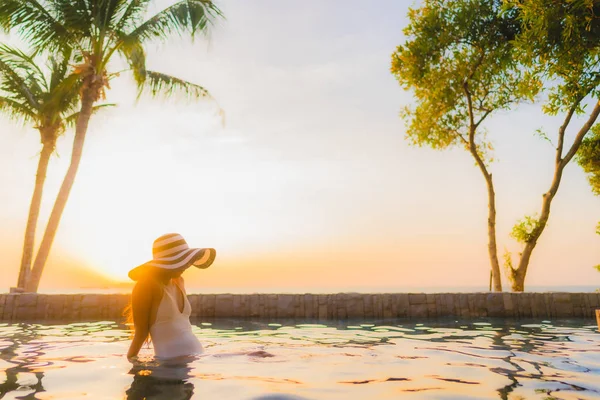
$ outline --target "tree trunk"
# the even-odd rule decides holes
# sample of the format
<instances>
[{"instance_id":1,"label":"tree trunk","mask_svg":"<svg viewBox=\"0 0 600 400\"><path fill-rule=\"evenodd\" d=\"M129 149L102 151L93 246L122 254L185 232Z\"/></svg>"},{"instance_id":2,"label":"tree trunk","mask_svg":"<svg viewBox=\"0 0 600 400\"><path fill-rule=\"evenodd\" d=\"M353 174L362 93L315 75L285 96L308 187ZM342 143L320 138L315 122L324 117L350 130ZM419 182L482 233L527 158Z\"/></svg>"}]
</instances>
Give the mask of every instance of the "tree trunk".
<instances>
[{"instance_id":1,"label":"tree trunk","mask_svg":"<svg viewBox=\"0 0 600 400\"><path fill-rule=\"evenodd\" d=\"M493 289L497 292L502 292L502 285L501 280L500 267L497 253L496 230L496 216L495 197L495 193L493 184L492 175L485 171L484 174L486 180L488 195L488 251L493 277Z\"/></svg>"},{"instance_id":2,"label":"tree trunk","mask_svg":"<svg viewBox=\"0 0 600 400\"><path fill-rule=\"evenodd\" d=\"M564 169L571 160L578 150L584 138L600 114L600 103L596 103L594 108L585 124L580 129L571 147L563 159L562 155L564 136L566 128L570 122L571 118L577 104L573 107L571 112L567 116L564 123L559 130L559 137L555 162L555 171L550 188L543 196L541 214L536 226L527 242L520 257L518 266L513 272L513 280L512 289L516 292L523 292L525 288L525 279L531 256L539 238L545 229L549 218L552 202L558 190Z\"/></svg>"},{"instance_id":3,"label":"tree trunk","mask_svg":"<svg viewBox=\"0 0 600 400\"><path fill-rule=\"evenodd\" d=\"M70 165L61 186L51 213L41 244L26 285L26 291L31 292L37 292L44 266L46 262L58 228L61 217L65 207L78 170L81 158L89 121L96 96L93 89L88 86L83 90L81 107L77 122Z\"/></svg>"},{"instance_id":4,"label":"tree trunk","mask_svg":"<svg viewBox=\"0 0 600 400\"><path fill-rule=\"evenodd\" d=\"M513 292L523 292L525 287L524 283L529 262L533 251L536 246L537 241L543 232L547 224L549 217L551 205L553 199L556 193L556 190L551 190L543 195L542 208L541 216L531 236L530 240L525 243L525 246L520 256L519 263L515 272L513 275L514 279L512 285ZM561 179L564 166L558 165L553 180L556 184L551 186L557 189Z\"/></svg>"},{"instance_id":5,"label":"tree trunk","mask_svg":"<svg viewBox=\"0 0 600 400\"><path fill-rule=\"evenodd\" d=\"M29 275L30 271L34 247L36 230L39 214L48 164L55 147L56 131L51 135L54 140L42 139L43 145L38 163L34 190L30 205L28 219L26 227L24 241L22 257L17 287L25 289L27 279ZM43 138L47 135L42 134Z\"/></svg>"},{"instance_id":6,"label":"tree trunk","mask_svg":"<svg viewBox=\"0 0 600 400\"><path fill-rule=\"evenodd\" d=\"M497 253L496 230L496 217L495 194L492 176L488 171L480 157L476 151L474 146L472 146L471 152L477 163L486 181L488 197L488 219L487 223L488 231L488 252L491 268L493 283L493 290L496 292L502 292L502 287L500 270L500 266Z\"/></svg>"},{"instance_id":7,"label":"tree trunk","mask_svg":"<svg viewBox=\"0 0 600 400\"><path fill-rule=\"evenodd\" d=\"M488 196L488 251L492 272L494 292L502 292L502 287L499 263L497 254L496 231L496 219L495 194L492 176L488 171L484 162L477 149L475 138L476 129L490 113L486 114L475 124L472 101L468 83L464 81L464 89L468 105L469 119L469 126L468 149L475 160L483 175L486 181Z\"/></svg>"}]
</instances>

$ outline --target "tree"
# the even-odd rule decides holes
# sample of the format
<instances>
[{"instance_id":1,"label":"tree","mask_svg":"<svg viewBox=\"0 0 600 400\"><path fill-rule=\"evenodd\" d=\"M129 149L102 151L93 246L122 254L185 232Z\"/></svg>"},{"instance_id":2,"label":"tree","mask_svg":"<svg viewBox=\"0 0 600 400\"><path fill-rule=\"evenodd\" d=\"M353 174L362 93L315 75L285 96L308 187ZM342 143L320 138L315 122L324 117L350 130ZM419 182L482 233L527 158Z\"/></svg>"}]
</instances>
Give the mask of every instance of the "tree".
<instances>
[{"instance_id":1,"label":"tree","mask_svg":"<svg viewBox=\"0 0 600 400\"><path fill-rule=\"evenodd\" d=\"M0 45L0 111L14 119L33 126L39 131L42 147L37 168L34 190L30 205L24 240L22 258L17 287L23 288L31 266L36 230L48 164L51 156L54 152L57 139L65 130L68 125L73 125L77 115L76 111L78 104L81 82L77 76L68 74L71 51L67 49L58 53L48 61L48 65L44 66L34 54L27 54L20 50L6 45Z\"/></svg>"},{"instance_id":2,"label":"tree","mask_svg":"<svg viewBox=\"0 0 600 400\"><path fill-rule=\"evenodd\" d=\"M209 93L203 87L169 75L147 70L144 46L155 39L164 41L174 35L189 35L193 38L196 33L207 33L212 22L222 14L210 0L181 0L150 17L145 18L151 0L36 0L1 0L0 5L0 23L4 28L16 31L33 49L49 52L68 46L74 50L78 63L73 72L81 80L80 109L77 119L71 161L55 202L26 287L26 291L36 291L57 230L80 164L88 125L94 105L103 97L111 79L119 75L109 71L111 61L118 56L127 61L140 93L146 88L154 95L171 95L179 91L193 98L208 97Z\"/></svg>"},{"instance_id":3,"label":"tree","mask_svg":"<svg viewBox=\"0 0 600 400\"><path fill-rule=\"evenodd\" d=\"M600 77L600 22L598 18L600 11L600 2L592 0L565 1L561 0L506 0L506 11L518 13L522 31L518 36L516 42L522 56L521 61L524 66L539 66L548 91L548 100L543 108L546 113L552 115L563 114L564 118L557 135L553 177L549 188L543 195L539 217L526 217L513 228L513 236L523 244L517 267L513 267L510 255L507 259L513 291L523 291L526 274L532 253L547 224L551 209L552 202L558 190L564 169L577 153L587 135L592 129L600 112L600 104L598 100ZM579 128L570 146L566 144L566 131L572 124L572 117L577 114L587 114L587 119Z\"/></svg>"},{"instance_id":4,"label":"tree","mask_svg":"<svg viewBox=\"0 0 600 400\"><path fill-rule=\"evenodd\" d=\"M411 144L421 146L426 145L438 150L459 146L468 151L485 179L488 201L488 251L495 291L502 291L496 240L496 207L495 192L492 175L489 170L491 144L486 138L486 132L482 125L494 112L509 109L521 101L533 99L540 89L540 83L533 74L524 69L515 59L513 41L519 30L519 25L514 12L502 12L502 0L425 0L419 8L409 10L410 25L403 31L409 39L392 54L392 72L404 88L412 90L416 99L416 107L406 107L402 116L408 120L407 136Z\"/></svg>"}]
</instances>

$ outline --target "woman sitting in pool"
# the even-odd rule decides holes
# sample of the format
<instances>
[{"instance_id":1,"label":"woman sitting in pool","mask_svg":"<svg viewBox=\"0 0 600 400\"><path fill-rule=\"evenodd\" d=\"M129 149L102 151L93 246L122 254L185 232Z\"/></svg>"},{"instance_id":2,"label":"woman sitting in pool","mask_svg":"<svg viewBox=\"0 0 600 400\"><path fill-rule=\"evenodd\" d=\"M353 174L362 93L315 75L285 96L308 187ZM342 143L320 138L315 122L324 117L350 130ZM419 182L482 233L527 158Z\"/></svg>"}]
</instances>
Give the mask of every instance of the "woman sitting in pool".
<instances>
[{"instance_id":1,"label":"woman sitting in pool","mask_svg":"<svg viewBox=\"0 0 600 400\"><path fill-rule=\"evenodd\" d=\"M190 248L181 235L173 233L164 235L155 240L153 246L153 260L132 269L129 273L129 277L136 282L132 295L132 313L135 332L127 356L129 360L137 356L142 346L150 335L156 358L167 359L196 355L203 352L202 345L192 331L190 322L191 306L187 298L183 279L180 275L192 265L204 269L212 264L216 256L215 248Z\"/></svg>"}]
</instances>

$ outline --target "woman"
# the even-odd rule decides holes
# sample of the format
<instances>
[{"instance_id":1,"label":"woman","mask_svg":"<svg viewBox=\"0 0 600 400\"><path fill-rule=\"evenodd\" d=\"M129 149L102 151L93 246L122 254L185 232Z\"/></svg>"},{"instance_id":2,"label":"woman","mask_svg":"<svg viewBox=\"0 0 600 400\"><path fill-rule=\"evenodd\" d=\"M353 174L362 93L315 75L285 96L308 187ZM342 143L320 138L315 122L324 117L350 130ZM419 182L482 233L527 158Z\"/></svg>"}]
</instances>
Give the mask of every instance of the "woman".
<instances>
[{"instance_id":1,"label":"woman","mask_svg":"<svg viewBox=\"0 0 600 400\"><path fill-rule=\"evenodd\" d=\"M192 265L201 268L208 268L213 262L216 256L215 248L190 248L181 235L173 233L164 235L155 240L153 246L153 260L132 269L128 277L137 282L133 290L131 306L135 333L127 355L128 359L136 358L142 346L150 335L156 358L169 359L202 353L202 345L193 333L189 319L191 312L191 306L187 298L181 274Z\"/></svg>"}]
</instances>

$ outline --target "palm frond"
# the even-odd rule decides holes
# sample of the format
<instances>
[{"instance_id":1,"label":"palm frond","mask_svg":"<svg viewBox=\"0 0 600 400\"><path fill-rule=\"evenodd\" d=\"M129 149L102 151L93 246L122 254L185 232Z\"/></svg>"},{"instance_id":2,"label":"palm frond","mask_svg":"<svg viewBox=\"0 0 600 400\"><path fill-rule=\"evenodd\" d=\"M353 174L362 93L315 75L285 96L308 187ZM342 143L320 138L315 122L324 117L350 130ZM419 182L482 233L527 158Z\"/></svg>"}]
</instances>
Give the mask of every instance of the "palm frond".
<instances>
[{"instance_id":1,"label":"palm frond","mask_svg":"<svg viewBox=\"0 0 600 400\"><path fill-rule=\"evenodd\" d=\"M69 70L69 64L72 60L72 49L69 47L65 47L59 54L59 56L51 58L49 67L51 72L49 82L49 86L48 90L51 91L60 84L61 81L66 77Z\"/></svg>"},{"instance_id":2,"label":"palm frond","mask_svg":"<svg viewBox=\"0 0 600 400\"><path fill-rule=\"evenodd\" d=\"M31 108L35 109L39 109L39 104L38 100L26 81L27 75L23 76L17 68L15 68L9 63L0 58L0 75L3 79L1 80L2 84L0 88L5 92L10 94L14 97L16 96L28 103Z\"/></svg>"},{"instance_id":3,"label":"palm frond","mask_svg":"<svg viewBox=\"0 0 600 400\"><path fill-rule=\"evenodd\" d=\"M141 24L126 36L125 41L144 42L153 39L167 40L173 34L181 35L185 33L190 33L193 37L196 32L208 33L209 25L213 23L215 19L222 16L221 12L210 0L183 0L159 12Z\"/></svg>"},{"instance_id":4,"label":"palm frond","mask_svg":"<svg viewBox=\"0 0 600 400\"><path fill-rule=\"evenodd\" d=\"M21 69L27 71L33 70L40 78L44 75L38 64L34 59L37 53L38 52L34 52L30 55L15 47L10 46L5 44L0 44L0 59L7 63L16 69Z\"/></svg>"},{"instance_id":5,"label":"palm frond","mask_svg":"<svg viewBox=\"0 0 600 400\"><path fill-rule=\"evenodd\" d=\"M33 98L39 103L40 94L47 90L44 74L32 57L18 49L10 47L6 45L0 45L0 62L4 73L0 73L5 78L2 82L2 87L7 93L18 94L22 97L27 97L32 105L34 104Z\"/></svg>"},{"instance_id":6,"label":"palm frond","mask_svg":"<svg viewBox=\"0 0 600 400\"><path fill-rule=\"evenodd\" d=\"M11 98L3 96L0 96L0 112L6 115L10 118L14 120L20 120L24 122L37 122L37 115L35 110L30 107L27 103L21 103Z\"/></svg>"},{"instance_id":7,"label":"palm frond","mask_svg":"<svg viewBox=\"0 0 600 400\"><path fill-rule=\"evenodd\" d=\"M46 100L43 104L42 111L46 113L58 115L64 114L72 111L77 105L79 101L79 96L82 83L80 76L77 74L72 74L64 78L46 94Z\"/></svg>"},{"instance_id":8,"label":"palm frond","mask_svg":"<svg viewBox=\"0 0 600 400\"><path fill-rule=\"evenodd\" d=\"M92 36L90 29L92 26L92 21L91 12L89 8L89 1L83 0L71 0L67 1L61 0L47 0L50 8L58 21L61 21L64 25L72 34L76 33L80 36Z\"/></svg>"},{"instance_id":9,"label":"palm frond","mask_svg":"<svg viewBox=\"0 0 600 400\"><path fill-rule=\"evenodd\" d=\"M103 1L99 1L91 2L91 14L94 22L94 26L100 30L106 32L108 28L113 29L113 25L123 7L123 4L127 2L123 0L105 0Z\"/></svg>"},{"instance_id":10,"label":"palm frond","mask_svg":"<svg viewBox=\"0 0 600 400\"><path fill-rule=\"evenodd\" d=\"M63 117L77 109L81 85L80 75L72 74L68 75L70 71L69 62L71 55L71 50L67 48L56 56L50 56L46 75L40 67L39 57L30 56L18 49L4 45L0 45L0 92L3 96L3 111L11 117L22 115L21 119L35 120L37 126L47 126L61 123Z\"/></svg>"},{"instance_id":11,"label":"palm frond","mask_svg":"<svg viewBox=\"0 0 600 400\"><path fill-rule=\"evenodd\" d=\"M63 43L67 42L70 35L66 28L39 2L35 0L2 0L0 3L0 25L6 29L17 29L21 37L33 47L37 49L54 50Z\"/></svg>"},{"instance_id":12,"label":"palm frond","mask_svg":"<svg viewBox=\"0 0 600 400\"><path fill-rule=\"evenodd\" d=\"M144 49L140 42L121 42L121 46L118 47L119 52L127 61L132 72L138 88L142 86L145 80L146 68L146 57Z\"/></svg>"},{"instance_id":13,"label":"palm frond","mask_svg":"<svg viewBox=\"0 0 600 400\"><path fill-rule=\"evenodd\" d=\"M64 124L67 126L71 126L69 127L75 126L78 117L80 113L76 112L64 118ZM116 104L110 103L111 104L106 103L108 104L103 104L94 106L92 109L92 114L95 114L103 108L112 107L116 106Z\"/></svg>"},{"instance_id":14,"label":"palm frond","mask_svg":"<svg viewBox=\"0 0 600 400\"><path fill-rule=\"evenodd\" d=\"M144 84L140 88L138 95L141 95L144 90L148 90L153 97L160 95L168 97L178 94L182 94L189 98L195 99L204 98L212 98L209 92L203 87L169 75L153 71L146 70Z\"/></svg>"},{"instance_id":15,"label":"palm frond","mask_svg":"<svg viewBox=\"0 0 600 400\"><path fill-rule=\"evenodd\" d=\"M115 17L119 19L114 24L115 31L122 32L128 29L131 29L138 25L142 20L147 10L150 0L122 0L122 5L115 13Z\"/></svg>"},{"instance_id":16,"label":"palm frond","mask_svg":"<svg viewBox=\"0 0 600 400\"><path fill-rule=\"evenodd\" d=\"M37 75L32 72L27 72L24 78L26 84L29 90L37 100L38 102L44 92L47 92L47 83L45 77Z\"/></svg>"}]
</instances>

